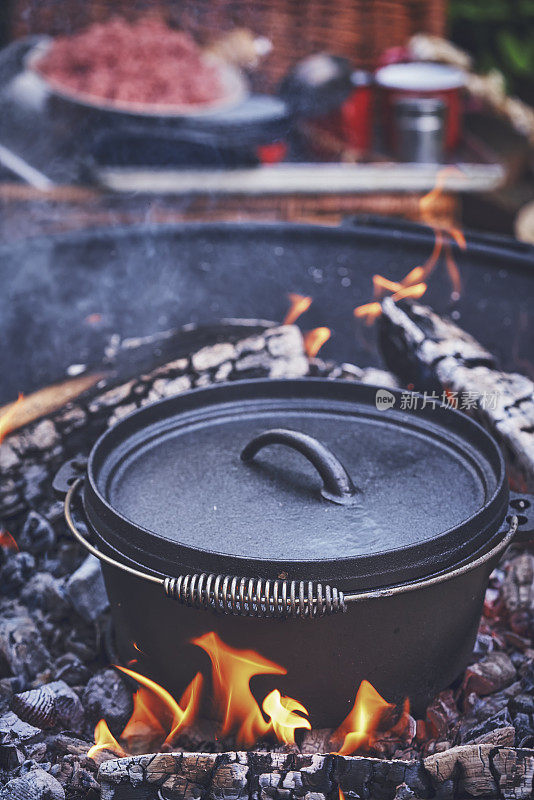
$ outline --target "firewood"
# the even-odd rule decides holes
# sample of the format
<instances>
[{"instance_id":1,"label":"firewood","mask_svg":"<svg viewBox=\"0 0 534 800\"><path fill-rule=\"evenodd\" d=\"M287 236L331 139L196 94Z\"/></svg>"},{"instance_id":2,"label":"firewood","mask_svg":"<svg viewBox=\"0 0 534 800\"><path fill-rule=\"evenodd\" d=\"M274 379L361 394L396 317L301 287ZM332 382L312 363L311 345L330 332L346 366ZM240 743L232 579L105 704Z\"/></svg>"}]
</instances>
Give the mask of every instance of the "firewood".
<instances>
[{"instance_id":1,"label":"firewood","mask_svg":"<svg viewBox=\"0 0 534 800\"><path fill-rule=\"evenodd\" d=\"M513 747L515 740L515 729L512 725L507 727L497 728L479 736L473 739L473 744L488 744L494 747Z\"/></svg>"},{"instance_id":2,"label":"firewood","mask_svg":"<svg viewBox=\"0 0 534 800\"><path fill-rule=\"evenodd\" d=\"M156 787L166 788L162 796L184 800L200 796L237 800L259 793L262 799L284 797L308 795L337 796L339 786L347 797L376 797L382 800L395 800L399 786L404 785L403 797L431 798L436 796L442 799L470 797L501 798L531 798L534 769L534 750L517 749L485 743L451 748L418 761L382 760L363 756L301 755L292 753L156 754L109 760L100 766L98 777L101 784L102 800L118 800L128 796L128 789L135 789L136 797L150 797Z\"/></svg>"},{"instance_id":3,"label":"firewood","mask_svg":"<svg viewBox=\"0 0 534 800\"><path fill-rule=\"evenodd\" d=\"M190 326L184 331L172 331L146 338L113 342L107 353L107 370L98 370L98 383L91 376L44 390L47 400L39 403L34 397L30 398L29 413L25 416L25 401L17 406L17 425L27 422L26 426L9 434L0 445L0 470L3 476L0 491L0 520L15 518L44 499L51 503L50 488L53 476L62 463L83 451L110 425L132 411L155 400L180 394L189 389L227 380L252 377L293 378L308 374L308 359L304 352L301 331L294 325L277 325L261 321L229 320L213 329L197 329ZM44 410L46 417L35 419Z\"/></svg>"},{"instance_id":4,"label":"firewood","mask_svg":"<svg viewBox=\"0 0 534 800\"><path fill-rule=\"evenodd\" d=\"M534 490L534 383L528 378L519 374L502 372L498 367L494 357L473 338L451 321L441 317L426 306L410 301L394 302L387 297L382 303L382 316L380 322L380 343L387 365L406 383L412 383L421 391L449 392L449 403L458 401L458 407L472 413L494 436L501 444L513 470L519 474L526 489Z\"/></svg>"},{"instance_id":5,"label":"firewood","mask_svg":"<svg viewBox=\"0 0 534 800\"><path fill-rule=\"evenodd\" d=\"M100 372L66 379L65 381L44 388L24 397L24 402L20 402L15 409L15 402L0 407L0 416L13 410L13 415L10 421L11 429L16 430L38 419L48 415L61 408L94 386L105 377L105 372Z\"/></svg>"}]
</instances>

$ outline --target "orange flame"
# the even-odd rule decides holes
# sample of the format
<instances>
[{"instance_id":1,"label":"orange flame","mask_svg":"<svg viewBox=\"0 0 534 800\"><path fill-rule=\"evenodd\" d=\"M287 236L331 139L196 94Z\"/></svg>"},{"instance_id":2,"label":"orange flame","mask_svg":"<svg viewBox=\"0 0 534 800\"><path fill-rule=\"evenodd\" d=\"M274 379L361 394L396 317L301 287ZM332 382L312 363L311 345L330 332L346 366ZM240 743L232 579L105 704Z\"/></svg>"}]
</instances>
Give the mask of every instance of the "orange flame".
<instances>
[{"instance_id":1,"label":"orange flame","mask_svg":"<svg viewBox=\"0 0 534 800\"><path fill-rule=\"evenodd\" d=\"M419 203L421 219L426 224L433 228L435 236L432 252L423 265L413 268L400 282L391 280L378 274L373 276L373 293L374 301L354 308L354 317L363 318L368 325L372 324L382 312L380 301L388 291L394 301L407 297L419 298L426 292L428 279L436 266L443 251L447 271L452 287L452 298L456 300L460 295L462 287L460 274L452 253L451 238L464 250L466 246L465 238L461 230L446 221L438 220L435 213L436 201L444 191L446 180L451 174L463 176L462 171L452 165L438 171L434 188L420 199ZM408 287L414 287L413 292L405 293Z\"/></svg>"},{"instance_id":2,"label":"orange flame","mask_svg":"<svg viewBox=\"0 0 534 800\"><path fill-rule=\"evenodd\" d=\"M332 740L335 742L343 740L343 744L338 752L341 755L350 755L359 749L367 749L372 741L372 736L384 711L395 706L385 701L369 681L363 680L358 690L353 708L349 714L333 735Z\"/></svg>"},{"instance_id":3,"label":"orange flame","mask_svg":"<svg viewBox=\"0 0 534 800\"><path fill-rule=\"evenodd\" d=\"M22 403L24 398L22 393L19 393L17 400L9 405L0 418L0 444L6 436L14 429L13 422L17 414L18 407Z\"/></svg>"},{"instance_id":4,"label":"orange flame","mask_svg":"<svg viewBox=\"0 0 534 800\"><path fill-rule=\"evenodd\" d=\"M96 725L94 735L95 743L88 751L87 755L90 759L97 753L103 750L109 751L120 757L124 757L126 753L111 733L105 720L101 719Z\"/></svg>"},{"instance_id":5,"label":"orange flame","mask_svg":"<svg viewBox=\"0 0 534 800\"><path fill-rule=\"evenodd\" d=\"M339 796L339 800L346 800L345 795L342 789L341 790L341 786L339 786L338 789Z\"/></svg>"},{"instance_id":6,"label":"orange flame","mask_svg":"<svg viewBox=\"0 0 534 800\"><path fill-rule=\"evenodd\" d=\"M381 314L382 310L381 304L377 301L372 302L356 307L353 312L355 317L360 318L364 318L367 324L371 324ZM427 289L427 284L422 282L412 285L406 285L398 284L400 289L391 296L394 301L409 297L417 299L423 296Z\"/></svg>"},{"instance_id":7,"label":"orange flame","mask_svg":"<svg viewBox=\"0 0 534 800\"><path fill-rule=\"evenodd\" d=\"M197 715L203 681L202 675L198 672L183 694L179 705L169 692L152 680L138 673L124 667L117 666L117 668L137 681L141 686L134 696L134 710L120 738L126 741L146 738L150 734L152 738L163 737L168 733L163 744L170 744L179 731L191 723Z\"/></svg>"},{"instance_id":8,"label":"orange flame","mask_svg":"<svg viewBox=\"0 0 534 800\"><path fill-rule=\"evenodd\" d=\"M251 650L238 650L227 645L211 630L191 642L207 652L211 662L213 694L217 709L222 715L221 735L235 734L236 744L250 746L267 735L275 735L279 741L289 745L295 744L296 730L312 730L306 707L292 697L282 696L277 688L266 695L260 708L250 689L250 680L257 675L286 675L286 669ZM89 751L89 757L104 749L118 756L126 755L123 743L128 753L149 752L148 747L168 748L172 747L178 733L192 724L198 714L203 683L202 673L197 673L178 702L164 688L145 676L124 667L116 667L140 685L135 693L133 711L117 742L103 719L95 727L95 744ZM337 747L341 745L339 753L345 755L370 747L375 743L374 733L385 718L384 711L395 707L384 700L368 681L363 681L359 687L353 709L331 738ZM401 731L410 707L405 704L405 712L396 723Z\"/></svg>"},{"instance_id":9,"label":"orange flame","mask_svg":"<svg viewBox=\"0 0 534 800\"><path fill-rule=\"evenodd\" d=\"M304 347L305 351L309 357L314 357L319 351L323 345L331 336L331 330L326 327L318 327L308 332L304 337Z\"/></svg>"},{"instance_id":10,"label":"orange flame","mask_svg":"<svg viewBox=\"0 0 534 800\"><path fill-rule=\"evenodd\" d=\"M17 543L11 534L6 530L0 529L0 547L9 550L18 551L19 549Z\"/></svg>"},{"instance_id":11,"label":"orange flame","mask_svg":"<svg viewBox=\"0 0 534 800\"><path fill-rule=\"evenodd\" d=\"M300 715L303 714L308 715L308 711L300 702L288 697L282 696L278 690L274 690L265 697L262 707L267 716L270 717L274 732L279 740L287 744L295 744L295 730L300 728L304 729L311 730L311 724L308 719ZM299 712L297 715L293 712Z\"/></svg>"},{"instance_id":12,"label":"orange flame","mask_svg":"<svg viewBox=\"0 0 534 800\"><path fill-rule=\"evenodd\" d=\"M224 714L221 734L225 735L236 730L236 742L249 747L268 733L271 727L262 716L261 711L250 689L250 681L253 676L263 674L271 674L286 675L286 669L264 658L253 650L237 650L226 645L215 632L209 632L193 640L192 643L204 649L212 663L212 678L215 701Z\"/></svg>"},{"instance_id":13,"label":"orange flame","mask_svg":"<svg viewBox=\"0 0 534 800\"><path fill-rule=\"evenodd\" d=\"M174 726L166 738L164 744L171 744L174 739L179 732L191 725L197 716L199 708L203 684L203 677L201 673L197 673L180 698L180 707L183 711L182 717L179 723Z\"/></svg>"},{"instance_id":14,"label":"orange flame","mask_svg":"<svg viewBox=\"0 0 534 800\"><path fill-rule=\"evenodd\" d=\"M312 298L291 292L288 296L290 303L290 308L284 320L283 324L292 324L304 313L308 310L312 302Z\"/></svg>"}]
</instances>

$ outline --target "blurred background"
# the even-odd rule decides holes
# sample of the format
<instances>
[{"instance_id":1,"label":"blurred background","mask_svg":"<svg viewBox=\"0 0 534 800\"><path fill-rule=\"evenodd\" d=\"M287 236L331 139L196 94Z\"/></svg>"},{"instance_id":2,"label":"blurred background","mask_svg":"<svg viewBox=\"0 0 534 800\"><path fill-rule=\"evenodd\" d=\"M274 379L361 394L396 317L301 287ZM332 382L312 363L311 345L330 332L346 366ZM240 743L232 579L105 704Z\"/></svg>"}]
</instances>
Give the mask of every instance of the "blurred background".
<instances>
[{"instance_id":1,"label":"blurred background","mask_svg":"<svg viewBox=\"0 0 534 800\"><path fill-rule=\"evenodd\" d=\"M265 219L335 223L353 214L382 214L425 222L425 196L438 184L432 198L432 214L471 227L533 240L534 44L534 0L373 0L247 2L223 0L136 2L95 0L5 0L0 11L0 202L4 211L0 234L4 240L23 235L118 222L226 219Z\"/></svg>"}]
</instances>

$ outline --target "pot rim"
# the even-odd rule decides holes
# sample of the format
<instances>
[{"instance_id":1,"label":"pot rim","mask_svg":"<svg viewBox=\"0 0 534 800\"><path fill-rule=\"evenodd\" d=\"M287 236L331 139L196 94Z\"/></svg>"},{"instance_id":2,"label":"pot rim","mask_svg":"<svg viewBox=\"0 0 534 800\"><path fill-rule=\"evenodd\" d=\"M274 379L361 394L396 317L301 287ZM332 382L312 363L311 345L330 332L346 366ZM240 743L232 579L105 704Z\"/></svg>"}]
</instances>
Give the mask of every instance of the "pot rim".
<instances>
[{"instance_id":1,"label":"pot rim","mask_svg":"<svg viewBox=\"0 0 534 800\"><path fill-rule=\"evenodd\" d=\"M292 388L307 389L312 393L305 397L318 398L332 392L359 396L348 398L354 402L369 399L381 387L317 378L282 379L276 380L267 378L224 383L192 390L172 398L166 398L136 410L103 433L96 441L89 456L83 496L84 509L91 528L103 548L109 547L156 575L171 575L177 572L213 572L238 575L249 574L270 579L277 579L282 571L295 580L321 580L338 585L344 591L364 590L394 585L440 572L473 558L494 540L505 519L508 503L508 488L503 455L496 442L479 423L454 409L439 407L432 410L403 412L408 421L410 415L427 418L430 423L444 417L451 421L451 429L469 434L468 443L473 449L473 438L495 472L495 488L480 508L454 526L417 543L371 554L324 559L275 560L234 555L203 547L197 548L172 540L129 519L114 508L97 486L98 461L127 428L144 416L145 424L165 419L160 410L171 408L175 414L202 409L228 399L227 394L235 402L260 395L262 400L287 399ZM395 389L392 393L398 400L404 392ZM416 562L406 563L411 557L418 556Z\"/></svg>"}]
</instances>

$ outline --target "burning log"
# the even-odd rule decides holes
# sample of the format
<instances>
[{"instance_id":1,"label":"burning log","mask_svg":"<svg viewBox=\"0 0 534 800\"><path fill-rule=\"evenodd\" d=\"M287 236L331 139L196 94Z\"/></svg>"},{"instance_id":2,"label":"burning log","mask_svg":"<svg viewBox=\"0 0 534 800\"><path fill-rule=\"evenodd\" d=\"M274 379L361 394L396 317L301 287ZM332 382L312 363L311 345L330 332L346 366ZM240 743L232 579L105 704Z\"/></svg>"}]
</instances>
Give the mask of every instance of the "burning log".
<instances>
[{"instance_id":1,"label":"burning log","mask_svg":"<svg viewBox=\"0 0 534 800\"><path fill-rule=\"evenodd\" d=\"M414 383L419 390L445 393L445 401L472 412L502 445L510 465L522 489L534 490L534 383L528 378L515 373L504 373L498 367L494 357L473 338L450 320L440 317L428 307L414 302L394 303L389 297L382 301L382 315L380 319L380 337L382 350L387 364L406 383Z\"/></svg>"},{"instance_id":2,"label":"burning log","mask_svg":"<svg viewBox=\"0 0 534 800\"><path fill-rule=\"evenodd\" d=\"M251 797L266 800L273 798L295 797L319 800L342 793L345 797L378 798L382 800L394 800L400 787L404 787L402 797L453 799L475 796L489 798L532 798L532 782L534 774L534 750L518 749L482 744L455 747L420 760L384 760L361 756L313 755L308 756L292 753L256 753L190 754L174 753L145 755L109 760L101 765L98 773L102 800L121 800L134 794L139 800L153 798L159 789L159 796L174 800L204 796L234 800Z\"/></svg>"},{"instance_id":3,"label":"burning log","mask_svg":"<svg viewBox=\"0 0 534 800\"><path fill-rule=\"evenodd\" d=\"M0 444L0 468L3 478L0 490L0 520L14 518L44 499L52 510L55 504L50 495L51 478L61 463L83 451L112 423L139 407L161 398L177 395L189 389L221 381L253 377L288 378L305 376L309 371L301 331L294 325L279 326L259 321L228 320L213 330L193 329L169 332L144 339L113 342L108 349L108 370L98 370L98 381L77 379L75 386L62 384L24 399L9 410L13 426L24 425L20 430L12 431ZM31 552L48 547L52 537L41 530ZM29 522L24 539L36 535ZM131 377L131 370L137 370L137 377ZM43 411L48 415L39 419Z\"/></svg>"}]
</instances>

